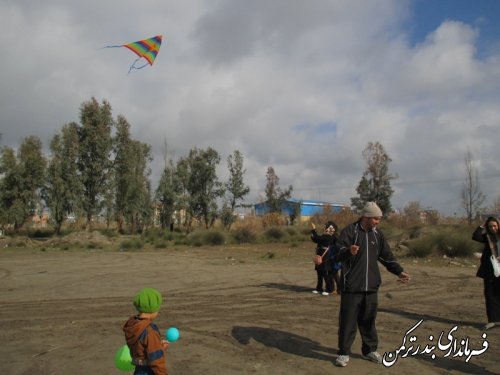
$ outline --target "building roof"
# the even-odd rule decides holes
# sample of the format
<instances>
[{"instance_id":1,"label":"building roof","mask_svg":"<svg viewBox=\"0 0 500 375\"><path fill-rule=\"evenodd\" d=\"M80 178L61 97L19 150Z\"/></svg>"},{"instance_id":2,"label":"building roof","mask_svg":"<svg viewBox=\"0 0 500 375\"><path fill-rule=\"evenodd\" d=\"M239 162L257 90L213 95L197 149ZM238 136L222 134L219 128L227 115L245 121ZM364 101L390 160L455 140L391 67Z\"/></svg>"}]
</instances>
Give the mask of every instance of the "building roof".
<instances>
[{"instance_id":1,"label":"building roof","mask_svg":"<svg viewBox=\"0 0 500 375\"><path fill-rule=\"evenodd\" d=\"M311 216L322 212L325 207L331 207L335 212L339 212L343 210L346 206L334 203L321 201L317 200L306 200L291 198L286 200L282 208L282 213L289 215L296 215L296 208L299 207L300 209L300 215L304 217ZM269 206L267 202L261 202L254 205L255 211L257 215L262 215L267 214L269 210Z\"/></svg>"},{"instance_id":2,"label":"building roof","mask_svg":"<svg viewBox=\"0 0 500 375\"><path fill-rule=\"evenodd\" d=\"M288 201L286 202L299 203L305 205L325 206L329 205L330 206L334 206L339 207L339 206L343 207L345 205L335 203L309 199L303 199L291 198L286 200Z\"/></svg>"}]
</instances>

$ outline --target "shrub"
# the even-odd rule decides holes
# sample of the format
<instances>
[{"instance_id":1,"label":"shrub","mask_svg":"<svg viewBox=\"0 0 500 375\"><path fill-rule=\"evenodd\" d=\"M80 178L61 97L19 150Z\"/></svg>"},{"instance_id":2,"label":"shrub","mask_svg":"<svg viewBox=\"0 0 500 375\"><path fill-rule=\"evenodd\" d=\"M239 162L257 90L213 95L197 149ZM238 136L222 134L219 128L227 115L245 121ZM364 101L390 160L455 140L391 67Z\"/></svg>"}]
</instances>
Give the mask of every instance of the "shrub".
<instances>
[{"instance_id":1,"label":"shrub","mask_svg":"<svg viewBox=\"0 0 500 375\"><path fill-rule=\"evenodd\" d=\"M275 253L268 251L263 257L263 258L268 259L273 259L275 257Z\"/></svg>"},{"instance_id":2,"label":"shrub","mask_svg":"<svg viewBox=\"0 0 500 375\"><path fill-rule=\"evenodd\" d=\"M316 224L317 229L319 229L319 226L323 226L327 221L332 220L338 225L339 231L343 228L359 219L359 216L354 212L348 209L344 209L339 212L334 211L333 207L329 206L323 207L323 211L312 216L311 221ZM311 229L307 228L308 232Z\"/></svg>"},{"instance_id":3,"label":"shrub","mask_svg":"<svg viewBox=\"0 0 500 375\"><path fill-rule=\"evenodd\" d=\"M167 248L167 242L163 240L158 240L160 241L155 242L154 247L157 249L162 249Z\"/></svg>"},{"instance_id":4,"label":"shrub","mask_svg":"<svg viewBox=\"0 0 500 375\"><path fill-rule=\"evenodd\" d=\"M166 230L164 230L160 228L149 228L145 234L146 241L150 243L155 243L156 240L160 240L165 238L166 236Z\"/></svg>"},{"instance_id":5,"label":"shrub","mask_svg":"<svg viewBox=\"0 0 500 375\"><path fill-rule=\"evenodd\" d=\"M53 236L54 232L53 230L43 230L37 229L33 232L28 232L28 237L33 238L47 238Z\"/></svg>"},{"instance_id":6,"label":"shrub","mask_svg":"<svg viewBox=\"0 0 500 375\"><path fill-rule=\"evenodd\" d=\"M402 238L403 234L403 230L398 227L391 225L386 222L382 222L382 225L380 225L380 228L384 235L387 240L399 240Z\"/></svg>"},{"instance_id":7,"label":"shrub","mask_svg":"<svg viewBox=\"0 0 500 375\"><path fill-rule=\"evenodd\" d=\"M285 217L284 218L281 214L275 213L267 213L269 214L265 214L262 218L262 224L264 228L268 228L276 226L285 225L287 221Z\"/></svg>"},{"instance_id":8,"label":"shrub","mask_svg":"<svg viewBox=\"0 0 500 375\"><path fill-rule=\"evenodd\" d=\"M225 235L222 233L218 231L209 231L204 234L204 242L209 245L213 246L222 245L225 243Z\"/></svg>"},{"instance_id":9,"label":"shrub","mask_svg":"<svg viewBox=\"0 0 500 375\"><path fill-rule=\"evenodd\" d=\"M409 238L412 239L418 238L422 233L422 229L423 225L416 225L409 228Z\"/></svg>"},{"instance_id":10,"label":"shrub","mask_svg":"<svg viewBox=\"0 0 500 375\"><path fill-rule=\"evenodd\" d=\"M202 237L202 233L198 231L190 233L187 237L186 236L185 242L187 245L192 246L199 247L203 245Z\"/></svg>"},{"instance_id":11,"label":"shrub","mask_svg":"<svg viewBox=\"0 0 500 375\"><path fill-rule=\"evenodd\" d=\"M87 244L87 249L102 249L102 246L99 244L95 242L92 241Z\"/></svg>"},{"instance_id":12,"label":"shrub","mask_svg":"<svg viewBox=\"0 0 500 375\"><path fill-rule=\"evenodd\" d=\"M475 244L471 239L470 233L464 231L451 229L441 232L435 234L435 240L440 254L445 255L449 257L468 257L472 256L474 252L478 250L478 245Z\"/></svg>"},{"instance_id":13,"label":"shrub","mask_svg":"<svg viewBox=\"0 0 500 375\"><path fill-rule=\"evenodd\" d=\"M410 254L418 257L422 257L436 253L441 255L445 255L449 257L471 257L475 251L480 251L480 246L471 241L470 236L470 231L468 231L463 228L452 228L438 228L440 229L429 233L423 234L418 238L409 242Z\"/></svg>"},{"instance_id":14,"label":"shrub","mask_svg":"<svg viewBox=\"0 0 500 375\"><path fill-rule=\"evenodd\" d=\"M285 232L280 228L276 227L269 227L264 233L264 237L268 240L275 242L280 241L285 236Z\"/></svg>"},{"instance_id":15,"label":"shrub","mask_svg":"<svg viewBox=\"0 0 500 375\"><path fill-rule=\"evenodd\" d=\"M428 256L432 254L432 253L436 251L436 245L434 242L433 238L429 236L426 236L409 242L409 255L419 258L423 258Z\"/></svg>"},{"instance_id":16,"label":"shrub","mask_svg":"<svg viewBox=\"0 0 500 375\"><path fill-rule=\"evenodd\" d=\"M174 231L172 232L166 232L164 235L164 239L168 241L174 241L174 243L181 244L186 244L187 242L188 234L181 232Z\"/></svg>"},{"instance_id":17,"label":"shrub","mask_svg":"<svg viewBox=\"0 0 500 375\"><path fill-rule=\"evenodd\" d=\"M304 235L305 236L309 237L311 233L311 230L312 228L308 226L304 226L300 227L300 234Z\"/></svg>"},{"instance_id":18,"label":"shrub","mask_svg":"<svg viewBox=\"0 0 500 375\"><path fill-rule=\"evenodd\" d=\"M114 229L100 229L99 231L100 233L108 238L113 238L118 236L118 232Z\"/></svg>"},{"instance_id":19,"label":"shrub","mask_svg":"<svg viewBox=\"0 0 500 375\"><path fill-rule=\"evenodd\" d=\"M246 243L253 243L255 242L257 237L254 231L251 229L247 227L239 227L234 230L232 234L234 241L239 244Z\"/></svg>"},{"instance_id":20,"label":"shrub","mask_svg":"<svg viewBox=\"0 0 500 375\"><path fill-rule=\"evenodd\" d=\"M359 215L358 215L354 212L348 209L343 209L340 213L335 213L332 217L333 221L338 225L339 231L340 231L348 225L354 222L359 219Z\"/></svg>"},{"instance_id":21,"label":"shrub","mask_svg":"<svg viewBox=\"0 0 500 375\"><path fill-rule=\"evenodd\" d=\"M123 241L120 245L120 250L136 250L141 249L144 245L143 241L141 239L137 238L136 239L132 239Z\"/></svg>"}]
</instances>

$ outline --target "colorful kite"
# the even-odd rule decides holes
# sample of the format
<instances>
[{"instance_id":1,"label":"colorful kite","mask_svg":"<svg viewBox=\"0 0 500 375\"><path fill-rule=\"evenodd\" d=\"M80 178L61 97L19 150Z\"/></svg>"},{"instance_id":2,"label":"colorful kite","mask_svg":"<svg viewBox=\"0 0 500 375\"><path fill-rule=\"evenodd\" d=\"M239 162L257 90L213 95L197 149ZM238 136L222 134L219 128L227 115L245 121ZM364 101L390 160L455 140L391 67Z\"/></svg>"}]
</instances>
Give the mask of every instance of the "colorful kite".
<instances>
[{"instance_id":1,"label":"colorful kite","mask_svg":"<svg viewBox=\"0 0 500 375\"><path fill-rule=\"evenodd\" d=\"M139 56L139 58L134 61L129 70L128 75L132 69L141 69L148 65L148 64L152 66L155 59L160 49L161 44L162 40L162 35L157 35L157 36L135 42L123 45L109 46L103 48L116 48L125 47L127 48ZM144 65L137 67L135 65L142 57L148 61Z\"/></svg>"}]
</instances>

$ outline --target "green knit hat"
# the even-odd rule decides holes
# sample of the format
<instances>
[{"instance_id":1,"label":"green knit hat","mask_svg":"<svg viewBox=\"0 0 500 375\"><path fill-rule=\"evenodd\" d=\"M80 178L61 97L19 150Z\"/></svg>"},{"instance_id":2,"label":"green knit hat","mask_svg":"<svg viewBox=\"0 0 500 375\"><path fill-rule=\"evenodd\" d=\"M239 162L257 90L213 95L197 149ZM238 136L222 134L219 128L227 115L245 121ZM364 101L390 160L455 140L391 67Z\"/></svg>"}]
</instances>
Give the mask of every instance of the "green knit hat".
<instances>
[{"instance_id":1,"label":"green knit hat","mask_svg":"<svg viewBox=\"0 0 500 375\"><path fill-rule=\"evenodd\" d=\"M139 312L150 313L159 312L162 302L162 297L160 293L156 289L150 288L143 288L135 297L133 303L136 308Z\"/></svg>"}]
</instances>

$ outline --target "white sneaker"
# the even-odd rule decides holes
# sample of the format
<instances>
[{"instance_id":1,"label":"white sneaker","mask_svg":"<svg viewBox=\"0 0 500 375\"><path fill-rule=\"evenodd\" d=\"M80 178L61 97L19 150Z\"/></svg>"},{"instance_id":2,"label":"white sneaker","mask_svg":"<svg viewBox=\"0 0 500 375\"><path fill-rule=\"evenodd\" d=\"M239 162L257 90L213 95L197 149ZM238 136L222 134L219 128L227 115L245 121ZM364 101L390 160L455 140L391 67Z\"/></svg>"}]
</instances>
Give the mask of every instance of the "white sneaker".
<instances>
[{"instance_id":1,"label":"white sneaker","mask_svg":"<svg viewBox=\"0 0 500 375\"><path fill-rule=\"evenodd\" d=\"M371 352L365 355L363 354L362 356L363 358L378 364L381 364L382 362L382 357L378 352L374 351L375 352Z\"/></svg>"},{"instance_id":2,"label":"white sneaker","mask_svg":"<svg viewBox=\"0 0 500 375\"><path fill-rule=\"evenodd\" d=\"M349 356L347 355L339 355L336 360L335 363L336 366L341 367L346 367L349 361Z\"/></svg>"},{"instance_id":3,"label":"white sneaker","mask_svg":"<svg viewBox=\"0 0 500 375\"><path fill-rule=\"evenodd\" d=\"M327 292L324 292L320 293L324 296L326 296L330 294Z\"/></svg>"},{"instance_id":4,"label":"white sneaker","mask_svg":"<svg viewBox=\"0 0 500 375\"><path fill-rule=\"evenodd\" d=\"M319 294L319 292L317 290L313 290L312 293L315 294Z\"/></svg>"}]
</instances>

